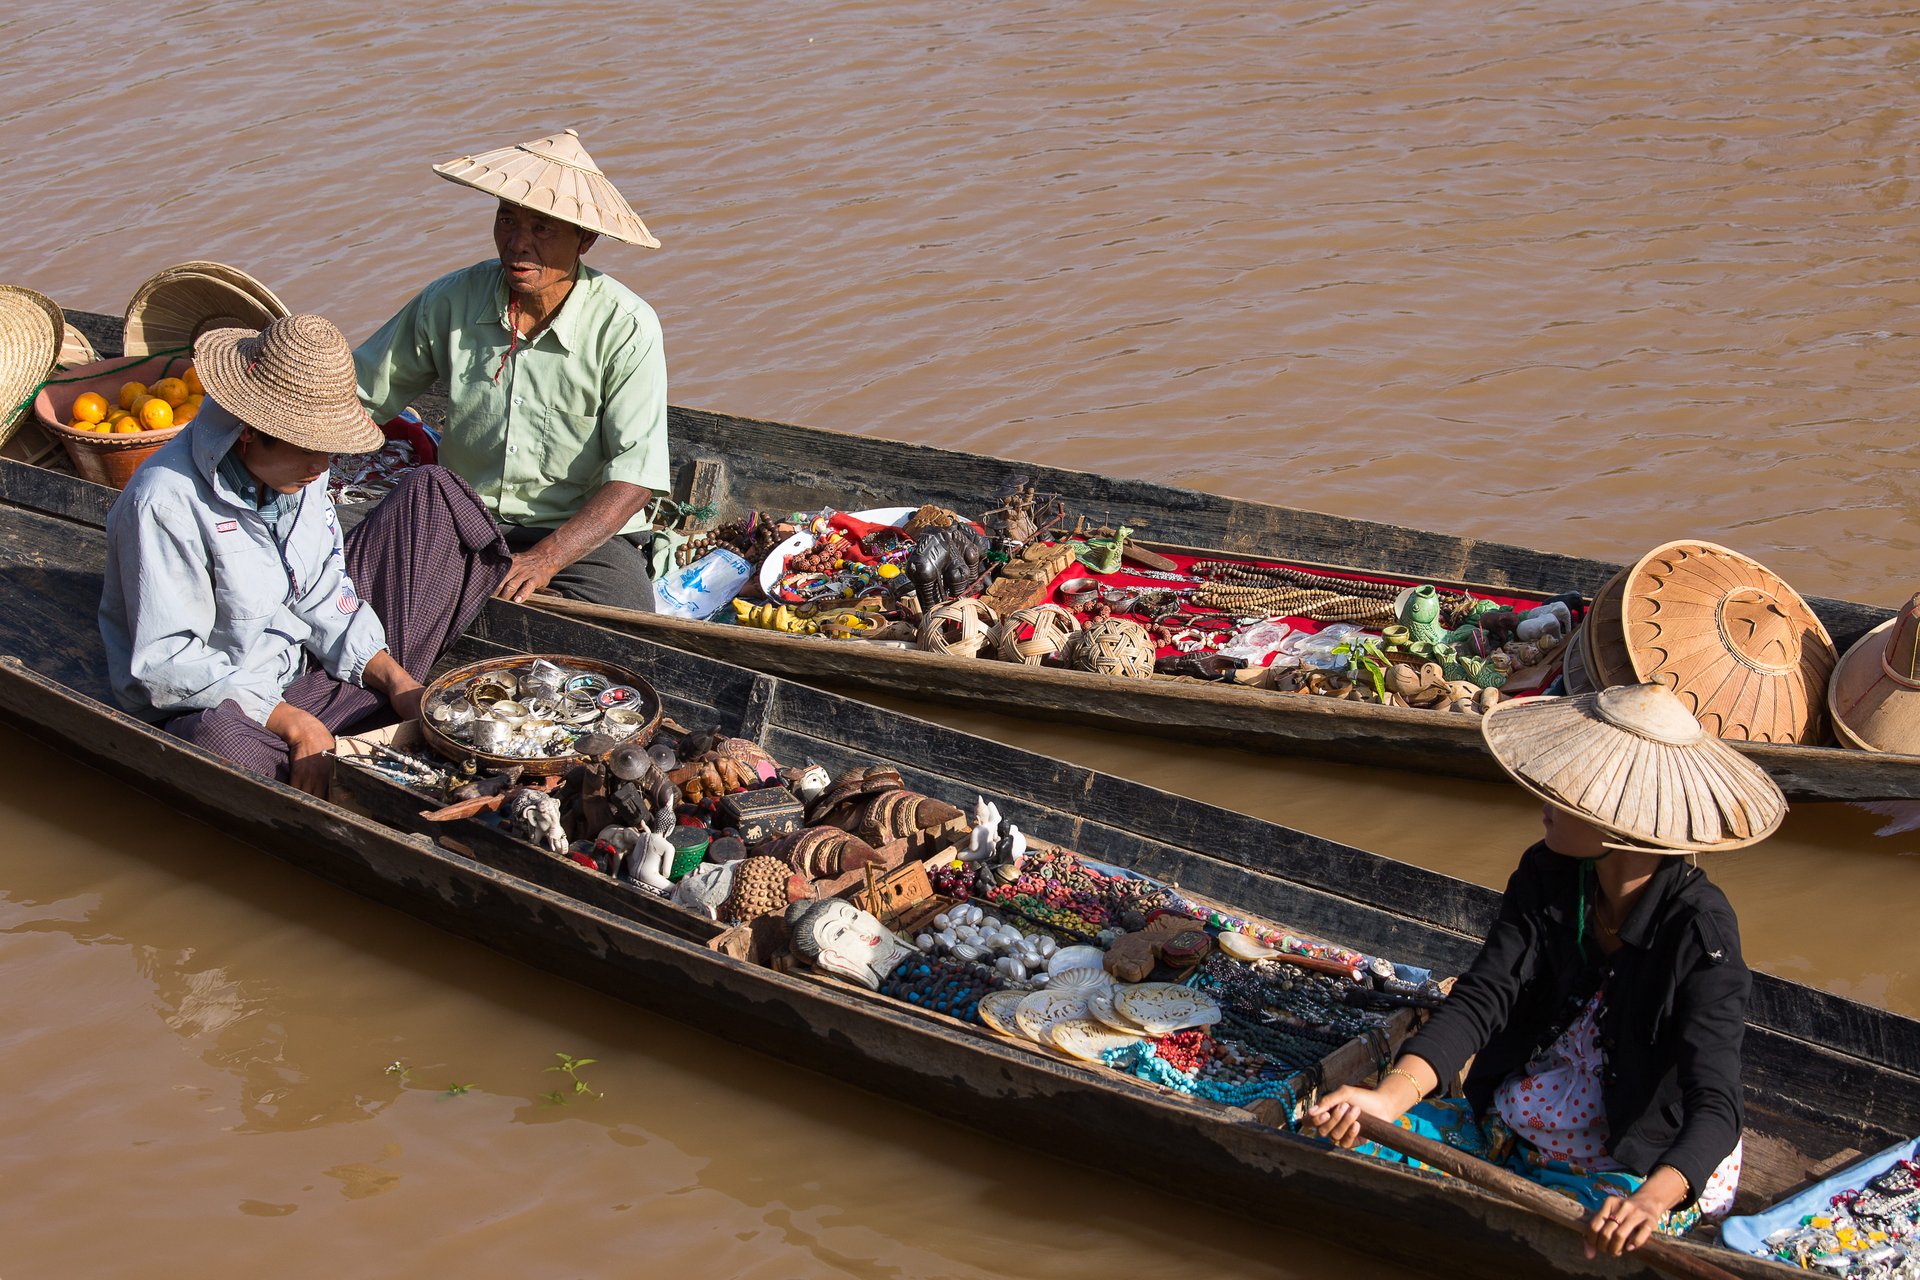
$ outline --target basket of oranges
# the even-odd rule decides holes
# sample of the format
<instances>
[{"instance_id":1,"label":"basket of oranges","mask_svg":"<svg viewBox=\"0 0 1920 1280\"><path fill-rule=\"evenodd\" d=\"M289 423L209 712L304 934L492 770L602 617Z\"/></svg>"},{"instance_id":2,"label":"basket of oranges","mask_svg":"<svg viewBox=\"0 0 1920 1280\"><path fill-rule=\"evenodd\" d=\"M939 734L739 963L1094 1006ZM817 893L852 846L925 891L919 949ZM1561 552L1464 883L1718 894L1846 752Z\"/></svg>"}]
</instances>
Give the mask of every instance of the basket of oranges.
<instances>
[{"instance_id":1,"label":"basket of oranges","mask_svg":"<svg viewBox=\"0 0 1920 1280\"><path fill-rule=\"evenodd\" d=\"M40 425L64 446L77 473L84 479L122 489L140 464L174 436L198 413L203 392L197 374L187 356L158 354L137 360L107 360L70 369L59 382L47 384L33 404Z\"/></svg>"}]
</instances>

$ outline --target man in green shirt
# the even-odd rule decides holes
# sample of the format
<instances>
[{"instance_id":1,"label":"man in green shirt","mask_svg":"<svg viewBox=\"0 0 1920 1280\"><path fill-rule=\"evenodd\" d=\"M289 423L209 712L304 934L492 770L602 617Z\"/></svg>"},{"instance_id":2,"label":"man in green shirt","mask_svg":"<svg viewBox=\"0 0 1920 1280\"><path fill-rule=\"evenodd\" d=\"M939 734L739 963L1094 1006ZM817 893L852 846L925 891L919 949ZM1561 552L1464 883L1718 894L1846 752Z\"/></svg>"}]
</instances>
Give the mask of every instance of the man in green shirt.
<instances>
[{"instance_id":1,"label":"man in green shirt","mask_svg":"<svg viewBox=\"0 0 1920 1280\"><path fill-rule=\"evenodd\" d=\"M359 394L375 421L387 421L436 381L445 382L452 403L438 461L468 481L501 525L514 562L496 594L518 602L541 590L625 608L654 608L645 550L651 531L643 511L655 493L669 489L664 351L659 321L646 301L580 259L600 234L652 248L659 244L569 131L434 167L443 177L500 197L493 230L498 256L435 280L354 352Z\"/></svg>"}]
</instances>

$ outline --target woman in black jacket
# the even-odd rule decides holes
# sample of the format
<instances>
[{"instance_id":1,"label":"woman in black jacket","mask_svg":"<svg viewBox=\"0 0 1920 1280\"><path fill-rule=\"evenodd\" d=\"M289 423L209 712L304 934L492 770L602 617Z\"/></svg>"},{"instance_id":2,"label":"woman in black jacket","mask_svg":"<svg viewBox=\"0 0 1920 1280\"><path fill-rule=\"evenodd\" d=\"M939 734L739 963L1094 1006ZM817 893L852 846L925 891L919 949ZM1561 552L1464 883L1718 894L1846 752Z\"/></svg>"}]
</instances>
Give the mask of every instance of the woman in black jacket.
<instances>
[{"instance_id":1,"label":"woman in black jacket","mask_svg":"<svg viewBox=\"0 0 1920 1280\"><path fill-rule=\"evenodd\" d=\"M1309 1110L1309 1124L1341 1146L1355 1146L1363 1113L1447 1142L1570 1196L1590 1209L1588 1251L1618 1254L1641 1246L1654 1230L1677 1234L1730 1207L1740 1159L1741 1104L1740 1051L1751 975L1741 959L1736 918L1726 899L1682 853L1742 847L1770 835L1785 815L1784 799L1762 771L1703 730L1677 698L1659 686L1641 684L1574 698L1516 700L1485 717L1484 734L1504 769L1544 800L1545 839L1524 853L1478 956L1440 1009L1372 1088L1337 1088ZM1424 1099L1472 1059L1461 1097ZM1392 1160L1400 1157L1369 1145L1361 1150Z\"/></svg>"}]
</instances>

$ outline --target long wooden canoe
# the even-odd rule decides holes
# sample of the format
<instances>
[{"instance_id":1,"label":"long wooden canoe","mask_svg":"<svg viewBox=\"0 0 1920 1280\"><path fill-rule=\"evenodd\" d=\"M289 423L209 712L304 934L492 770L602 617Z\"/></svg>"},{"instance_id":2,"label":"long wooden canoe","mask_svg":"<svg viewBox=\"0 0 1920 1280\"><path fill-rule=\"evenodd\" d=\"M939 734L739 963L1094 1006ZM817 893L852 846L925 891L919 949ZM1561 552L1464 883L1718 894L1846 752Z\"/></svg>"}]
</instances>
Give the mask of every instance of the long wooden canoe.
<instances>
[{"instance_id":1,"label":"long wooden canoe","mask_svg":"<svg viewBox=\"0 0 1920 1280\"><path fill-rule=\"evenodd\" d=\"M713 486L701 489L724 521L748 511L810 511L830 502L853 510L928 502L978 514L1023 479L1061 495L1072 510L1141 527L1155 544L1306 564L1361 566L1371 573L1541 598L1572 590L1591 596L1619 565L1134 481L874 438L674 407L668 412L672 455L686 475L698 469ZM1135 680L774 633L761 629L562 604L570 613L631 634L794 679L1133 732L1150 731L1155 737L1472 777L1498 778L1474 718L1185 680ZM1836 748L1738 744L1796 800L1920 799L1920 756L1875 755ZM1888 616L1887 610L1827 598L1809 600L1842 648ZM119 351L119 318L79 312L68 314L102 352ZM103 510L112 493L103 489L83 505ZM20 465L0 461L0 471L18 474ZM20 483L0 474L0 487Z\"/></svg>"},{"instance_id":2,"label":"long wooden canoe","mask_svg":"<svg viewBox=\"0 0 1920 1280\"><path fill-rule=\"evenodd\" d=\"M87 492L54 476L37 502L0 500L0 721L285 861L527 962L767 1053L783 1066L808 1067L1007 1137L1235 1209L1278 1227L1330 1233L1419 1266L1444 1247L1451 1272L1496 1277L1647 1273L1637 1264L1586 1263L1577 1239L1465 1184L1338 1152L1237 1110L1201 1103L1115 1073L1054 1059L957 1022L824 981L777 973L718 954L685 931L516 873L497 849L461 851L242 772L109 706L94 616L105 550L96 519L72 518ZM1482 888L1331 842L714 660L529 609L493 602L449 656L455 661L539 651L618 659L652 680L682 724L727 726L787 760L813 758L833 769L888 761L917 789L963 803L981 793L1033 833L1351 946L1451 973L1468 962L1497 897ZM1920 1023L1763 974L1757 977L1747 1037L1745 1202L1767 1201L1855 1152L1871 1152L1920 1129ZM1789 1276L1786 1268L1697 1243L1686 1245L1744 1277Z\"/></svg>"}]
</instances>

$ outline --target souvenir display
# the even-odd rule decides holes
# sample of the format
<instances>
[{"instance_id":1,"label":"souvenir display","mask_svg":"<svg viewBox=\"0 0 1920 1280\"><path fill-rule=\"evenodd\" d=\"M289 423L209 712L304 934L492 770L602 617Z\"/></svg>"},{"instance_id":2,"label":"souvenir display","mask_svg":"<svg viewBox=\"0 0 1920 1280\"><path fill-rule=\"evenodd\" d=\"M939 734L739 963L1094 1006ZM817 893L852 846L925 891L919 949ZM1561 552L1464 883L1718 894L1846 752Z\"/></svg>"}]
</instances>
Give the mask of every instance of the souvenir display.
<instances>
[{"instance_id":1,"label":"souvenir display","mask_svg":"<svg viewBox=\"0 0 1920 1280\"><path fill-rule=\"evenodd\" d=\"M529 774L555 774L581 758L581 744L605 743L598 753L627 738L645 744L663 714L659 696L644 680L608 663L552 657L494 660L459 668L436 679L422 694L422 732L430 747L451 760L474 759L487 764L517 763Z\"/></svg>"}]
</instances>

